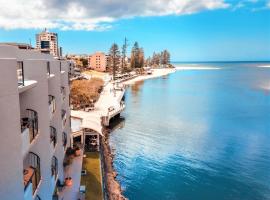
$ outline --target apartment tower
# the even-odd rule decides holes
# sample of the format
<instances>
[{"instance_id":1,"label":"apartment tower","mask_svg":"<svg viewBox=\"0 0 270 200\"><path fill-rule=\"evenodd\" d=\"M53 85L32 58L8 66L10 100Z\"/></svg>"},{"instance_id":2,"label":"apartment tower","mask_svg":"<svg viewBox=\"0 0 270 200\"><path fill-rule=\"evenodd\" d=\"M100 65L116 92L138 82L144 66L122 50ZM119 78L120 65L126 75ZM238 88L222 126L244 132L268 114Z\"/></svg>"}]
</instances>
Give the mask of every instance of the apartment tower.
<instances>
[{"instance_id":1,"label":"apartment tower","mask_svg":"<svg viewBox=\"0 0 270 200\"><path fill-rule=\"evenodd\" d=\"M48 33L47 29L43 29L45 30L38 34L36 34L36 48L42 52L43 53L45 53L53 55L55 57L59 57L58 42L58 37L57 33L49 32Z\"/></svg>"},{"instance_id":2,"label":"apartment tower","mask_svg":"<svg viewBox=\"0 0 270 200\"><path fill-rule=\"evenodd\" d=\"M69 80L68 76L70 65L69 61L56 59L51 55L41 53L37 51L20 49L16 46L4 45L0 45L0 113L1 117L0 124L0 157L1 161L0 168L0 199L7 200L44 200L55 199L55 193L58 183L63 183L65 178L63 163L66 149L70 146L70 119L69 96Z\"/></svg>"}]
</instances>

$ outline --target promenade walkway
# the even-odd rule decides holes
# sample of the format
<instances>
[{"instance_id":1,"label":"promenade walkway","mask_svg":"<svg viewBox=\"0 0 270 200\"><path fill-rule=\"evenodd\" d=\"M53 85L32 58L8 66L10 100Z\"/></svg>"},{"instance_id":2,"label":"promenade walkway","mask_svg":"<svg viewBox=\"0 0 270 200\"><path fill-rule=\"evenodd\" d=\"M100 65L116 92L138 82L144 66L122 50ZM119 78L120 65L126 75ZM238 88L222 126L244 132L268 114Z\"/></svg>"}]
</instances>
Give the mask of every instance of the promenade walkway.
<instances>
[{"instance_id":1,"label":"promenade walkway","mask_svg":"<svg viewBox=\"0 0 270 200\"><path fill-rule=\"evenodd\" d=\"M121 102L121 100L124 94L125 90L122 86L118 86L114 85L111 81L105 85L105 86L98 100L95 105L95 109L93 111L89 111L89 112L78 110L80 111L72 110L71 111L71 116L74 117L80 118L82 119L82 123L81 128L88 128L92 129L101 134L102 134L102 130L101 117L105 117L107 120L105 125L109 126L109 120L116 115L120 113L125 109L125 105Z\"/></svg>"},{"instance_id":2,"label":"promenade walkway","mask_svg":"<svg viewBox=\"0 0 270 200\"><path fill-rule=\"evenodd\" d=\"M63 190L60 192L59 196L59 200L77 200L79 196L79 191L81 175L82 165L83 155L81 155L79 156L74 158L72 164L67 167L65 173L66 176L72 177L73 185L71 186L65 186Z\"/></svg>"}]
</instances>

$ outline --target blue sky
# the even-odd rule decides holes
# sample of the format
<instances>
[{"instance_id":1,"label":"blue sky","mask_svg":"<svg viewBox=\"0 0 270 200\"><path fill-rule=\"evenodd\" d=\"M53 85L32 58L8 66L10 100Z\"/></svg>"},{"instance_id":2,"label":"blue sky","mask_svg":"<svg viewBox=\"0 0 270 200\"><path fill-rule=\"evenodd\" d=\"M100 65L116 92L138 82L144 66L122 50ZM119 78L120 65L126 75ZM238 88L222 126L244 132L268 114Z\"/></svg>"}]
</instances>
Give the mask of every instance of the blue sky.
<instances>
[{"instance_id":1,"label":"blue sky","mask_svg":"<svg viewBox=\"0 0 270 200\"><path fill-rule=\"evenodd\" d=\"M157 52L165 49L169 49L173 61L222 61L249 60L270 60L270 1L264 0L241 0L237 1L213 0L184 0L180 4L173 0L171 5L167 5L169 1L164 1L164 5L145 5L142 0L140 4L128 5L123 1L117 0L117 4L108 3L106 0L95 8L98 12L89 10L86 14L77 14L78 12L84 13L88 5L84 5L84 0L82 0L80 7L72 6L68 7L67 14L71 16L63 18L61 14L53 14L58 21L45 18L47 13L29 13L30 17L26 18L16 14L24 7L12 8L12 6L4 8L6 11L10 8L10 11L0 15L0 42L28 42L30 38L34 46L35 42L35 33L39 32L43 27L48 27L50 31L56 31L59 35L59 43L63 48L65 53L85 53L89 54L95 51L103 51L108 52L110 45L115 42L122 46L124 38L127 37L129 44L129 49L136 40L144 48L146 56L152 55L153 51ZM47 5L41 0L37 0L43 6L54 9L48 9L49 14L54 13L58 13L56 9L59 5L53 1ZM61 0L66 4L71 1L65 0ZM42 18L38 15L45 16ZM144 9L140 7L144 5ZM128 6L133 6L132 9ZM119 5L122 6L120 10Z\"/></svg>"}]
</instances>

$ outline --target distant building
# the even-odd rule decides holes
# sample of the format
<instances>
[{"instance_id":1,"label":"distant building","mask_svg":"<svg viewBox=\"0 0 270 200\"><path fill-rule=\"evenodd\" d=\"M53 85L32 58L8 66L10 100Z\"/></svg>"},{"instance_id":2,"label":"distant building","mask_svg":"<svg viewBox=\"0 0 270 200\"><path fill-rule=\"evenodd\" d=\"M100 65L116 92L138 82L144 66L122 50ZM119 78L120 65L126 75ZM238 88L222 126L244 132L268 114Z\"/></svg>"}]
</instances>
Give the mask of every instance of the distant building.
<instances>
[{"instance_id":1,"label":"distant building","mask_svg":"<svg viewBox=\"0 0 270 200\"><path fill-rule=\"evenodd\" d=\"M58 43L58 37L57 33L48 32L46 28L45 30L38 34L36 34L36 48L42 52L43 53L45 53L53 55L54 57L58 57L59 56Z\"/></svg>"},{"instance_id":2,"label":"distant building","mask_svg":"<svg viewBox=\"0 0 270 200\"><path fill-rule=\"evenodd\" d=\"M101 52L97 52L93 54L88 57L88 66L90 69L98 71L103 72L107 71L108 65L108 57L105 53Z\"/></svg>"}]
</instances>

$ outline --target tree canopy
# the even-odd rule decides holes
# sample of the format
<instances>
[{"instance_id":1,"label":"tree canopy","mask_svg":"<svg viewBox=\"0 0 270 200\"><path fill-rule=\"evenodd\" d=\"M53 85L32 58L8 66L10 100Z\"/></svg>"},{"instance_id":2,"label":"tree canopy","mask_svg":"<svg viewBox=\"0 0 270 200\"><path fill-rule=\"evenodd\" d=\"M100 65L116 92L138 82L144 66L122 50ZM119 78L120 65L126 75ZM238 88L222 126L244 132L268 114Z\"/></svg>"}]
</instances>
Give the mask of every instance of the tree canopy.
<instances>
[{"instance_id":1,"label":"tree canopy","mask_svg":"<svg viewBox=\"0 0 270 200\"><path fill-rule=\"evenodd\" d=\"M110 59L110 63L112 68L113 74L113 78L115 81L116 71L118 70L120 62L120 53L118 45L115 43L113 43L110 49L109 53Z\"/></svg>"},{"instance_id":2,"label":"tree canopy","mask_svg":"<svg viewBox=\"0 0 270 200\"><path fill-rule=\"evenodd\" d=\"M144 53L143 48L140 48L138 42L135 42L133 48L132 46L131 56L131 60L130 62L131 68L142 68L144 65Z\"/></svg>"}]
</instances>

